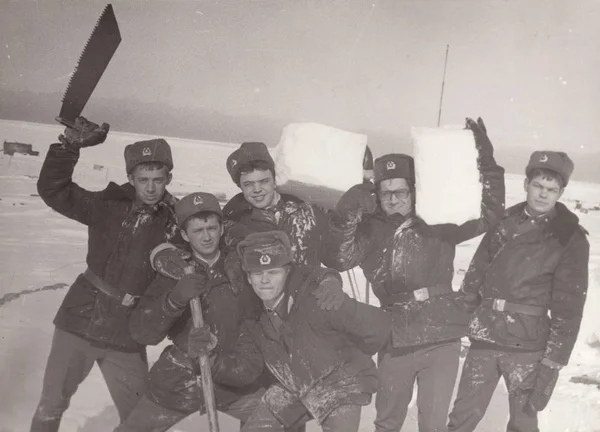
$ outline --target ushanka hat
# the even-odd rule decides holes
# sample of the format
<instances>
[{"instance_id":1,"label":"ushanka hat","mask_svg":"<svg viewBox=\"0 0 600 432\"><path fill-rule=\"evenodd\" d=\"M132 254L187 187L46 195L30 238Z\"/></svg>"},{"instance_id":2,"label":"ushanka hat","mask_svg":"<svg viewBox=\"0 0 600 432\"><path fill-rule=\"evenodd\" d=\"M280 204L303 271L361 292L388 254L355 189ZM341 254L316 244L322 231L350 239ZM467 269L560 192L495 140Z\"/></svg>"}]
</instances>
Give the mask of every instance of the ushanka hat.
<instances>
[{"instance_id":1,"label":"ushanka hat","mask_svg":"<svg viewBox=\"0 0 600 432\"><path fill-rule=\"evenodd\" d=\"M173 161L170 147L166 140L160 138L136 142L125 147L124 155L126 166L126 171L129 175L135 166L141 163L148 162L159 162L165 164L170 172L173 168Z\"/></svg>"},{"instance_id":2,"label":"ushanka hat","mask_svg":"<svg viewBox=\"0 0 600 432\"><path fill-rule=\"evenodd\" d=\"M222 213L219 201L213 194L201 192L196 192L185 196L175 204L174 208L177 222L180 227L191 217L197 214L207 212L212 212L222 217Z\"/></svg>"},{"instance_id":3,"label":"ushanka hat","mask_svg":"<svg viewBox=\"0 0 600 432\"><path fill-rule=\"evenodd\" d=\"M282 267L292 261L292 253L290 241L286 233L282 231L268 231L266 232L258 232L250 234L242 241L237 245L237 250L242 262L242 268L246 271L254 271L265 270Z\"/></svg>"},{"instance_id":4,"label":"ushanka hat","mask_svg":"<svg viewBox=\"0 0 600 432\"><path fill-rule=\"evenodd\" d=\"M547 151L534 151L531 156L528 164L526 168L526 175L529 175L530 172L536 169L546 169L557 173L563 180L564 186L568 184L570 177L574 170L574 163L565 152Z\"/></svg>"},{"instance_id":5,"label":"ushanka hat","mask_svg":"<svg viewBox=\"0 0 600 432\"><path fill-rule=\"evenodd\" d=\"M239 171L240 167L252 162L260 161L265 162L274 172L275 166L273 159L268 150L267 146L261 142L245 142L241 144L240 148L236 150L227 158L226 167L233 181L237 184L240 176Z\"/></svg>"},{"instance_id":6,"label":"ushanka hat","mask_svg":"<svg viewBox=\"0 0 600 432\"><path fill-rule=\"evenodd\" d=\"M404 154L387 154L376 159L374 163L374 181L377 184L384 180L395 178L403 178L407 180L411 183L414 183L415 178L414 161L412 157Z\"/></svg>"}]
</instances>

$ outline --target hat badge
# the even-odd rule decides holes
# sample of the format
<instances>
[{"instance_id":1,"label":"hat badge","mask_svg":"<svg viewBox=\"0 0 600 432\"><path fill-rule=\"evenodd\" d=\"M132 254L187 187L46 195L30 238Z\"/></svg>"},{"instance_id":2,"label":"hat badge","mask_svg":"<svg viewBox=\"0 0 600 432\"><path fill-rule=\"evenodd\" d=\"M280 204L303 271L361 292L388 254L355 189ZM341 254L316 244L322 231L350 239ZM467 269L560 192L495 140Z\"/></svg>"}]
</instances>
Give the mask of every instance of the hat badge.
<instances>
[{"instance_id":1,"label":"hat badge","mask_svg":"<svg viewBox=\"0 0 600 432\"><path fill-rule=\"evenodd\" d=\"M193 200L193 204L195 205L199 205L203 204L203 200L201 196L194 196Z\"/></svg>"},{"instance_id":2,"label":"hat badge","mask_svg":"<svg viewBox=\"0 0 600 432\"><path fill-rule=\"evenodd\" d=\"M142 155L145 156L150 156L151 154L151 149L149 147L145 147L142 151Z\"/></svg>"},{"instance_id":3,"label":"hat badge","mask_svg":"<svg viewBox=\"0 0 600 432\"><path fill-rule=\"evenodd\" d=\"M544 163L548 161L548 156L545 154L543 154L540 158L540 162Z\"/></svg>"},{"instance_id":4,"label":"hat badge","mask_svg":"<svg viewBox=\"0 0 600 432\"><path fill-rule=\"evenodd\" d=\"M237 164L237 160L235 159L231 159L231 163L230 161L231 167L235 167Z\"/></svg>"},{"instance_id":5,"label":"hat badge","mask_svg":"<svg viewBox=\"0 0 600 432\"><path fill-rule=\"evenodd\" d=\"M266 254L262 254L259 260L260 264L263 265L267 265L271 263L271 258L270 256Z\"/></svg>"},{"instance_id":6,"label":"hat badge","mask_svg":"<svg viewBox=\"0 0 600 432\"><path fill-rule=\"evenodd\" d=\"M394 161L388 161L386 165L387 170L391 170L396 168L396 165Z\"/></svg>"}]
</instances>

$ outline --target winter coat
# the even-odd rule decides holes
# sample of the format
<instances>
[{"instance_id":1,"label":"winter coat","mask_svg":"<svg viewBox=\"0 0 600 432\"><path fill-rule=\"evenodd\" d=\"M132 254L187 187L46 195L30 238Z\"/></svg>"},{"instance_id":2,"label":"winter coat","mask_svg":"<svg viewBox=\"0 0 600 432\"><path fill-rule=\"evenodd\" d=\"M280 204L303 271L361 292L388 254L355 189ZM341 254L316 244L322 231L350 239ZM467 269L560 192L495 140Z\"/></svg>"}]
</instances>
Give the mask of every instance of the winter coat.
<instances>
[{"instance_id":1,"label":"winter coat","mask_svg":"<svg viewBox=\"0 0 600 432\"><path fill-rule=\"evenodd\" d=\"M328 215L321 209L296 198L291 195L281 194L280 199L273 209L264 210L253 208L240 193L231 199L223 209L225 224L225 243L229 251L235 251L235 246L250 233L262 231L279 230L286 232L291 242L294 260L298 265L320 266L322 260L321 251L325 231L328 227Z\"/></svg>"},{"instance_id":2,"label":"winter coat","mask_svg":"<svg viewBox=\"0 0 600 432\"><path fill-rule=\"evenodd\" d=\"M587 232L579 225L577 216L560 203L556 204L555 213L548 218L530 222L522 222L526 203L521 203L506 210L506 216L496 228L485 235L473 258L463 283L463 291L479 294L483 300L482 304L477 308L469 324L469 337L475 341L490 343L504 349L545 350L545 358L566 366L576 340L581 320L588 284L589 243L586 237ZM503 311L493 307L492 299L541 308L543 313L537 315ZM520 224L535 224L530 228L515 232Z\"/></svg>"},{"instance_id":3,"label":"winter coat","mask_svg":"<svg viewBox=\"0 0 600 432\"><path fill-rule=\"evenodd\" d=\"M393 314L392 348L397 352L408 351L427 345L457 339L466 335L469 316L464 305L462 293L452 291L452 284L456 246L485 232L497 223L504 209L504 169L493 162L480 173L484 183L480 218L468 221L461 225L451 224L428 225L420 218L413 216L405 218L398 214L386 216L380 206L376 212L357 223L352 221L341 223L332 218L332 227L325 241L328 248L328 257L334 259L332 267L341 272L360 265L383 309ZM422 288L432 289L428 299L415 297L423 292Z\"/></svg>"},{"instance_id":4,"label":"winter coat","mask_svg":"<svg viewBox=\"0 0 600 432\"><path fill-rule=\"evenodd\" d=\"M49 149L41 171L37 186L39 194L46 204L54 210L67 217L88 226L88 250L86 262L92 272L118 291L135 296L142 295L155 277L149 261L149 252L160 243L173 239L177 232L173 209L174 199L168 192L160 203L150 206L135 206L135 189L130 184L118 185L111 182L104 190L95 192L85 190L72 181L72 175L80 154L62 149L61 144L52 144ZM67 293L53 323L58 327L86 339L95 345L126 352L143 351L143 346L134 341L129 334L128 325L131 308L122 305L120 301L96 289L83 275L79 275Z\"/></svg>"},{"instance_id":5,"label":"winter coat","mask_svg":"<svg viewBox=\"0 0 600 432\"><path fill-rule=\"evenodd\" d=\"M158 274L130 317L130 332L137 342L147 345L157 345L167 336L174 344L166 348L151 370L147 394L153 400L161 406L183 412L194 412L204 403L204 397L196 382L195 361L188 357L188 334L193 325L190 306L178 312L167 305L167 296L174 289L177 281ZM191 259L190 264L194 265L198 274L203 274L207 277L208 290L201 298L204 322L217 337L218 343L213 352L217 355L212 370L216 403L219 408L225 407L243 395L256 390L250 385L256 380L263 370L262 358L248 334L240 332L242 318L238 309L237 300L224 273L224 259L220 258L213 266L209 267L204 263Z\"/></svg>"},{"instance_id":6,"label":"winter coat","mask_svg":"<svg viewBox=\"0 0 600 432\"><path fill-rule=\"evenodd\" d=\"M379 382L376 367L371 357L378 351L389 338L391 323L389 315L376 308L347 297L338 311L326 311L319 308L312 293L323 273L332 271L297 266L293 268L286 283L286 293L282 301L284 312L279 316L283 322L278 330L264 308L259 318L246 320L245 324L264 357L266 366L278 382L268 390L263 399L283 425L289 426L308 413L320 423L337 407L343 405L367 405L378 388Z\"/></svg>"}]
</instances>

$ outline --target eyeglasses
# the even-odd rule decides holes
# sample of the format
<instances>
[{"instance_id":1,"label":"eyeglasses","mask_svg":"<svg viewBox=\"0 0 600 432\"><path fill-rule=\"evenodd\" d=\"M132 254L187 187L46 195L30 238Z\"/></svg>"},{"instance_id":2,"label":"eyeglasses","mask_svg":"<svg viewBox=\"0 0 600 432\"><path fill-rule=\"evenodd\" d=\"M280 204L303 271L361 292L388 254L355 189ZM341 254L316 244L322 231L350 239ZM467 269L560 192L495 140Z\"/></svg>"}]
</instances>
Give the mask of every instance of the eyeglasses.
<instances>
[{"instance_id":1,"label":"eyeglasses","mask_svg":"<svg viewBox=\"0 0 600 432\"><path fill-rule=\"evenodd\" d=\"M408 189L399 189L401 190L385 191L380 191L379 194L380 200L384 201L388 201L391 200L392 196L399 200L403 200L407 199L410 195L410 190Z\"/></svg>"}]
</instances>

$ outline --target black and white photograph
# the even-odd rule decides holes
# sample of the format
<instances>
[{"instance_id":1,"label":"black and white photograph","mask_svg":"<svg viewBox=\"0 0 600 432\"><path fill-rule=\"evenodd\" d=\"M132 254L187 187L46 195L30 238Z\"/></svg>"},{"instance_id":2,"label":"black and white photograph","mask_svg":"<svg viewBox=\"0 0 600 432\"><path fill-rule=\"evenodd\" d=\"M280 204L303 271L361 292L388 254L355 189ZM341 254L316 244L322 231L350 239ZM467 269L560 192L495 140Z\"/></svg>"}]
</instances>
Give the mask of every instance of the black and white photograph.
<instances>
[{"instance_id":1,"label":"black and white photograph","mask_svg":"<svg viewBox=\"0 0 600 432\"><path fill-rule=\"evenodd\" d=\"M0 323L0 432L600 432L600 0L0 0Z\"/></svg>"}]
</instances>

